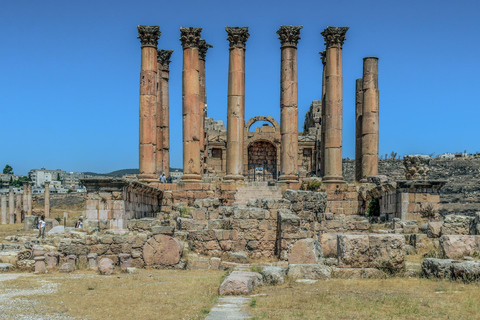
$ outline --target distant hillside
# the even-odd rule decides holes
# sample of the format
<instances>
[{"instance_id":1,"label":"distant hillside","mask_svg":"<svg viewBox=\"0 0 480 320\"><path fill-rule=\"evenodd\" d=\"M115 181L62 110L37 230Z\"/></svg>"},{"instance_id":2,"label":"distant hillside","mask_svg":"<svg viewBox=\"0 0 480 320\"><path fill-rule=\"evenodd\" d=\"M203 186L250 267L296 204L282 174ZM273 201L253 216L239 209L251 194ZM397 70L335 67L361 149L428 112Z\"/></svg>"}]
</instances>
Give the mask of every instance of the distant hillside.
<instances>
[{"instance_id":1,"label":"distant hillside","mask_svg":"<svg viewBox=\"0 0 480 320\"><path fill-rule=\"evenodd\" d=\"M86 175L97 176L104 176L117 177L121 177L125 175L138 174L139 174L139 169L120 169L122 170L118 170L108 173L100 173L88 172L84 172L82 173ZM182 169L176 168L170 168L170 171L174 171L178 170L183 171Z\"/></svg>"}]
</instances>

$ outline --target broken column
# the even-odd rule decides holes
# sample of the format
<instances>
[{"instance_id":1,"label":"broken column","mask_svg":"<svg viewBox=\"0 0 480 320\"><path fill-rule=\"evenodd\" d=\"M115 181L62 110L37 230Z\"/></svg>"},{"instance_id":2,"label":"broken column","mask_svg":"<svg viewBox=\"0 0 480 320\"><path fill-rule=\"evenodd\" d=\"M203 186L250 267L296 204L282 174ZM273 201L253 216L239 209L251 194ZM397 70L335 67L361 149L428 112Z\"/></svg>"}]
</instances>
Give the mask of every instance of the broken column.
<instances>
[{"instance_id":1,"label":"broken column","mask_svg":"<svg viewBox=\"0 0 480 320\"><path fill-rule=\"evenodd\" d=\"M206 165L205 158L207 157L206 150L205 122L206 96L206 89L205 82L206 84L205 73L205 66L206 54L209 48L214 47L209 44L203 39L200 39L199 46L199 69L200 103L200 115L201 125L200 130L201 130L200 134L201 158L202 171L204 170Z\"/></svg>"},{"instance_id":2,"label":"broken column","mask_svg":"<svg viewBox=\"0 0 480 320\"><path fill-rule=\"evenodd\" d=\"M159 181L156 172L156 122L156 104L157 48L158 40L161 34L158 26L151 26L139 25L138 30L139 38L141 42L141 62L140 85L140 97L139 134L139 172L138 179L150 182Z\"/></svg>"},{"instance_id":3,"label":"broken column","mask_svg":"<svg viewBox=\"0 0 480 320\"><path fill-rule=\"evenodd\" d=\"M357 79L356 82L355 107L355 168L355 181L360 181L362 178L362 118L363 106L362 108L363 102L363 79Z\"/></svg>"},{"instance_id":4,"label":"broken column","mask_svg":"<svg viewBox=\"0 0 480 320\"><path fill-rule=\"evenodd\" d=\"M28 209L28 182L23 182L23 196L22 194L23 202L23 214L24 216L27 215Z\"/></svg>"},{"instance_id":5,"label":"broken column","mask_svg":"<svg viewBox=\"0 0 480 320\"><path fill-rule=\"evenodd\" d=\"M297 45L300 38L300 30L304 27L300 26L281 26L277 32L281 43L281 93L280 97L281 119L281 124L280 128L281 134L281 151L280 155L281 159L280 175L279 180L285 182L294 182L298 181L298 93L297 70Z\"/></svg>"},{"instance_id":6,"label":"broken column","mask_svg":"<svg viewBox=\"0 0 480 320\"><path fill-rule=\"evenodd\" d=\"M200 144L201 126L200 115L201 111L200 98L199 71L199 44L202 28L184 27L180 27L181 35L180 39L183 49L182 89L183 95L182 103L183 123L183 173L182 180L186 182L200 182L202 175L201 175L200 152L201 148Z\"/></svg>"},{"instance_id":7,"label":"broken column","mask_svg":"<svg viewBox=\"0 0 480 320\"><path fill-rule=\"evenodd\" d=\"M8 198L9 214L8 216L9 220L9 224L14 224L15 222L15 200L13 187L10 187L9 190L9 200Z\"/></svg>"},{"instance_id":8,"label":"broken column","mask_svg":"<svg viewBox=\"0 0 480 320\"><path fill-rule=\"evenodd\" d=\"M32 184L33 183L29 182L27 184L27 215L32 215L33 208L32 197L33 197L32 192Z\"/></svg>"},{"instance_id":9,"label":"broken column","mask_svg":"<svg viewBox=\"0 0 480 320\"><path fill-rule=\"evenodd\" d=\"M21 207L22 203L22 196L21 194L17 194L16 197L16 214L15 223L20 223L22 220L22 211Z\"/></svg>"},{"instance_id":10,"label":"broken column","mask_svg":"<svg viewBox=\"0 0 480 320\"><path fill-rule=\"evenodd\" d=\"M362 152L362 178L365 182L366 177L378 175L379 134L379 101L378 78L378 57L364 57L363 72L363 101L362 105L363 109L362 116L362 124L361 128L362 132L362 140L361 144Z\"/></svg>"},{"instance_id":11,"label":"broken column","mask_svg":"<svg viewBox=\"0 0 480 320\"><path fill-rule=\"evenodd\" d=\"M324 152L324 175L322 179L324 183L345 183L342 173L342 139L343 117L343 91L342 64L342 46L346 38L344 37L349 27L327 27L321 34L324 36L326 48L326 63L325 76L326 80L325 105L325 121L321 123L325 125Z\"/></svg>"},{"instance_id":12,"label":"broken column","mask_svg":"<svg viewBox=\"0 0 480 320\"><path fill-rule=\"evenodd\" d=\"M243 164L245 113L245 50L246 42L249 36L248 27L226 27L226 31L228 35L227 39L229 42L229 52L228 90L227 109L227 150L226 173L225 180L243 180Z\"/></svg>"},{"instance_id":13,"label":"broken column","mask_svg":"<svg viewBox=\"0 0 480 320\"><path fill-rule=\"evenodd\" d=\"M45 182L44 203L44 214L46 219L48 219L50 216L50 195L49 182L47 181Z\"/></svg>"},{"instance_id":14,"label":"broken column","mask_svg":"<svg viewBox=\"0 0 480 320\"><path fill-rule=\"evenodd\" d=\"M3 224L7 224L7 196L5 195L1 195L1 207L0 222L3 226Z\"/></svg>"},{"instance_id":15,"label":"broken column","mask_svg":"<svg viewBox=\"0 0 480 320\"><path fill-rule=\"evenodd\" d=\"M157 141L156 170L159 177L163 172L168 178L169 174L169 145L170 147L169 138L169 68L170 58L174 50L157 50L157 82Z\"/></svg>"},{"instance_id":16,"label":"broken column","mask_svg":"<svg viewBox=\"0 0 480 320\"><path fill-rule=\"evenodd\" d=\"M42 246L37 245L33 247L33 252L35 264L35 269L34 274L46 273L45 254L45 248Z\"/></svg>"}]
</instances>

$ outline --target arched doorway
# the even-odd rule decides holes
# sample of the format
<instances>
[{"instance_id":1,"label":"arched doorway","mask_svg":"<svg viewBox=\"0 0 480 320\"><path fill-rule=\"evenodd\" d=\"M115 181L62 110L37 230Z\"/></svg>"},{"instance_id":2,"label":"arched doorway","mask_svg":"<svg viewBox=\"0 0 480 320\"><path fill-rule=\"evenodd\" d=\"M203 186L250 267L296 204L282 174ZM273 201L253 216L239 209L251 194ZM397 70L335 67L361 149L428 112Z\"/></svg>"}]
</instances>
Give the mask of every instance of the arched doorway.
<instances>
[{"instance_id":1,"label":"arched doorway","mask_svg":"<svg viewBox=\"0 0 480 320\"><path fill-rule=\"evenodd\" d=\"M276 146L272 143L268 141L264 140L258 140L251 143L248 147L248 160L247 169L245 175L246 179L250 181L270 181L277 180L278 169L277 168L277 150Z\"/></svg>"}]
</instances>

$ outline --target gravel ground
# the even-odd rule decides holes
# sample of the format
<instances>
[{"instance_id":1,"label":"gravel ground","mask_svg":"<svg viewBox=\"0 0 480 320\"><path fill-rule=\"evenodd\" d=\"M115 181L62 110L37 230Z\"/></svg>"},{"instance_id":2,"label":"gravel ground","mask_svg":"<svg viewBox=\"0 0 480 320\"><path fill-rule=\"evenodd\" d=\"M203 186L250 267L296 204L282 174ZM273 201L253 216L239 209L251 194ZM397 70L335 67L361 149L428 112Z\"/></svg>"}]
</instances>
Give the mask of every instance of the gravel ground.
<instances>
[{"instance_id":1,"label":"gravel ground","mask_svg":"<svg viewBox=\"0 0 480 320\"><path fill-rule=\"evenodd\" d=\"M32 319L36 320L51 319L55 320L60 319L76 319L57 313L49 313L47 308L44 304L37 300L28 298L32 295L47 295L56 292L58 284L44 280L40 280L36 281L37 287L32 289L16 289L5 282L10 280L14 280L20 277L35 277L30 274L0 274L0 314L2 319L23 320L27 320Z\"/></svg>"}]
</instances>

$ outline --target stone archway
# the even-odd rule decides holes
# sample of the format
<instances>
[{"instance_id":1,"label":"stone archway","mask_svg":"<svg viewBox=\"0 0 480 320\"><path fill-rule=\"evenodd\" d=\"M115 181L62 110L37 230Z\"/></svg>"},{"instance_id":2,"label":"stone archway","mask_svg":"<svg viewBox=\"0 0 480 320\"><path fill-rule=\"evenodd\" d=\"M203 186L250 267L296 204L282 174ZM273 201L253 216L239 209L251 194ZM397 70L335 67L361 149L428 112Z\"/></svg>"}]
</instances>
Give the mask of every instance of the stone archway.
<instances>
[{"instance_id":1,"label":"stone archway","mask_svg":"<svg viewBox=\"0 0 480 320\"><path fill-rule=\"evenodd\" d=\"M251 181L272 181L277 179L278 168L277 165L277 147L272 142L264 140L257 140L249 144L247 153L248 161L248 166L245 174L247 179Z\"/></svg>"}]
</instances>

